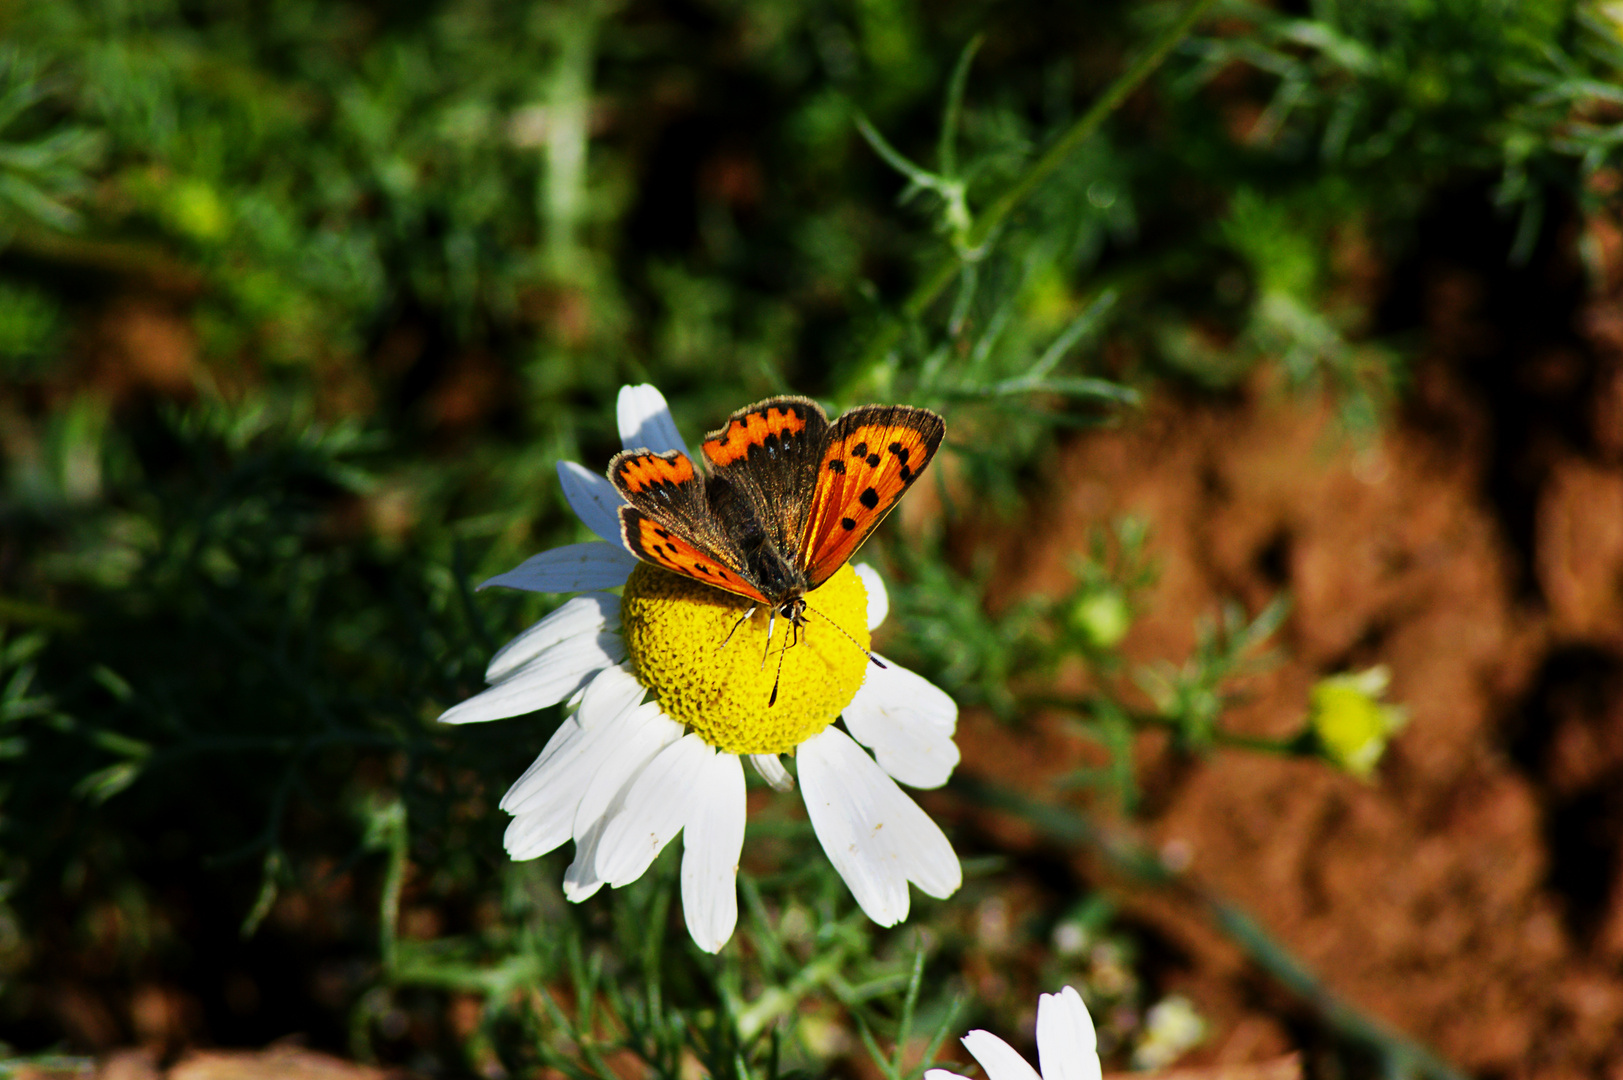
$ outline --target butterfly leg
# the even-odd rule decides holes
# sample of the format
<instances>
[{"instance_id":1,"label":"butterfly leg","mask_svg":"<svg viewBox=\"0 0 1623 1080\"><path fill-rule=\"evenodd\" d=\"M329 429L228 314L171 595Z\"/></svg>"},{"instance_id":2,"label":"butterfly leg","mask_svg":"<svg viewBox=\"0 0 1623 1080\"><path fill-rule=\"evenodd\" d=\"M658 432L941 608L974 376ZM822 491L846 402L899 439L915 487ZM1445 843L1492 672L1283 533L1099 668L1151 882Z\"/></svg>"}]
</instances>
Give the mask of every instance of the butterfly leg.
<instances>
[{"instance_id":1,"label":"butterfly leg","mask_svg":"<svg viewBox=\"0 0 1623 1080\"><path fill-rule=\"evenodd\" d=\"M757 605L752 604L736 623L724 640L721 646L724 649L738 629L742 625L751 618L757 609Z\"/></svg>"}]
</instances>

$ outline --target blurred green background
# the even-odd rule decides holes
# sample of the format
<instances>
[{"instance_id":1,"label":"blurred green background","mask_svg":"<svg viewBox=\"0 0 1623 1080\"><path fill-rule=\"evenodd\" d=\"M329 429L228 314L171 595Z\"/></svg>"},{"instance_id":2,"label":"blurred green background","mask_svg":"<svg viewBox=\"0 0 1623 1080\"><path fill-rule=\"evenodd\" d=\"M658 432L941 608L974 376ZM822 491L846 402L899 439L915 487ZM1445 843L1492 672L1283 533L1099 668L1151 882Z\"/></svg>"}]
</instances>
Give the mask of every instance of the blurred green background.
<instances>
[{"instance_id":1,"label":"blurred green background","mask_svg":"<svg viewBox=\"0 0 1623 1080\"><path fill-rule=\"evenodd\" d=\"M257 1045L299 1031L315 1046L449 1076L550 1067L591 1074L576 1010L540 1002L599 1000L654 1074L846 1070L866 1052L817 1038L840 1015L888 1047L905 1015L915 955L918 1029L1013 1022L1012 1004L975 1000L953 981L964 906L996 890L1000 856L984 835L964 850L973 878L961 900L919 906L913 924L882 934L862 920L787 806L751 819L751 839L784 869L746 882L746 910L761 916L714 962L668 932L671 873L571 910L558 895L559 857L513 867L501 852L498 797L531 760L558 716L439 731L437 713L475 690L492 649L550 607L549 598L470 591L543 547L584 538L552 473L560 459L601 466L616 448L612 400L622 382L657 383L690 439L757 397L792 390L839 408L875 399L927 405L948 415L947 499L906 545L887 534L871 550L894 577L902 660L1017 728L1025 707L1010 672L1052 670L1072 655L1108 667L1139 566L1131 525L1092 556L1072 598L986 614L974 527L1015 521L1047 454L1075 428L1117 421L1155 390L1222 396L1269 364L1304 393L1331 393L1349 439L1375 432L1404 388L1413 344L1332 259L1361 244L1390 265L1413 255L1422 214L1442 200L1487 206L1504 227L1494 258L1522 266L1562 220L1610 198L1623 134L1623 52L1615 4L1421 0L1208 5L1184 34L1189 4L830 0L365 3L292 0L4 0L0 13L0 1036L16 1055L95 1052L126 1043ZM1134 973L1134 943L1103 901L1077 897L1077 926L1118 946L1105 1048L1127 1064L1155 995ZM1216 717L1187 694L1159 719L1198 744ZM1186 690L1219 691L1233 659L1217 644ZM1231 625L1235 651L1271 629L1261 626Z\"/></svg>"}]
</instances>

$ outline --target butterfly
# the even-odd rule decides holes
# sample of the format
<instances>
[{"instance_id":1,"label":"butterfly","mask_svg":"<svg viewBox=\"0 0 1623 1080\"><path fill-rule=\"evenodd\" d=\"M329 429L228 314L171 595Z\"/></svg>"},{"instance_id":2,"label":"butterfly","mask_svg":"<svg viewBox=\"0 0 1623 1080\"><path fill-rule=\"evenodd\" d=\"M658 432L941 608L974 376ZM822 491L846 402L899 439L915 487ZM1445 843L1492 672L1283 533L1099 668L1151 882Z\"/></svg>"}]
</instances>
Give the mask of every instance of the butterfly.
<instances>
[{"instance_id":1,"label":"butterfly","mask_svg":"<svg viewBox=\"0 0 1623 1080\"><path fill-rule=\"evenodd\" d=\"M724 426L707 435L700 449L707 467L702 475L681 451L626 450L611 459L607 476L627 502L618 512L625 545L638 559L751 601L747 616L763 604L797 631L806 624L806 597L844 565L930 463L944 436L944 420L931 410L906 406L865 405L853 408L831 423L818 403L804 397L780 395L733 412Z\"/></svg>"}]
</instances>

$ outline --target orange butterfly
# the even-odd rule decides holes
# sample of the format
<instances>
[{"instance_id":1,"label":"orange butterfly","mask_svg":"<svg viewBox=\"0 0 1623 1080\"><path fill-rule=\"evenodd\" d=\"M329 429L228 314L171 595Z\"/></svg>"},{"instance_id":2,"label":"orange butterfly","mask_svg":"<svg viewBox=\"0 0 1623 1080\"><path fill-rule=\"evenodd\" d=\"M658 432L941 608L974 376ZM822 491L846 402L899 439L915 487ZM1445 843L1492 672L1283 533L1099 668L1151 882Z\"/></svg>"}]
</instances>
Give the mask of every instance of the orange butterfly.
<instances>
[{"instance_id":1,"label":"orange butterfly","mask_svg":"<svg viewBox=\"0 0 1623 1080\"><path fill-rule=\"evenodd\" d=\"M701 444L709 475L701 475L682 452L624 451L611 460L607 476L629 504L619 509L623 540L631 553L646 562L765 605L797 629L805 625L806 596L842 567L928 465L944 437L944 420L934 412L916 407L869 405L852 408L831 424L818 403L800 396L770 398L736 412Z\"/></svg>"}]
</instances>

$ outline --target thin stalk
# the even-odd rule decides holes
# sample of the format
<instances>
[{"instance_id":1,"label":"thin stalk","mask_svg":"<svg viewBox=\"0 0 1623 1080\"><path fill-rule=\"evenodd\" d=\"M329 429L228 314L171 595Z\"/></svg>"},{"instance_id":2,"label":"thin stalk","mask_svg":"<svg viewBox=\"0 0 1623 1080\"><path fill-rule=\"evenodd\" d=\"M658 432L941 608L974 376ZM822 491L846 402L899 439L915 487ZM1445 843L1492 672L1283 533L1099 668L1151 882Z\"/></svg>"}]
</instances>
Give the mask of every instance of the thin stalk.
<instances>
[{"instance_id":1,"label":"thin stalk","mask_svg":"<svg viewBox=\"0 0 1623 1080\"><path fill-rule=\"evenodd\" d=\"M1228 749L1238 749L1288 758L1309 757L1314 756L1311 743L1301 733L1282 739L1232 733L1220 728L1213 728L1208 732L1211 746ZM1087 714L1098 706L1092 699L1059 695L1033 695L1022 699L1030 707L1058 709L1081 714ZM1131 725L1138 727L1161 727L1178 734L1185 733L1185 727L1178 719L1155 712L1122 710L1123 715Z\"/></svg>"},{"instance_id":2,"label":"thin stalk","mask_svg":"<svg viewBox=\"0 0 1623 1080\"><path fill-rule=\"evenodd\" d=\"M893 1069L898 1075L902 1074L906 1045L910 1037L917 1001L921 987L925 961L925 952L922 933L915 934L915 948L907 990L904 1000L894 1045Z\"/></svg>"},{"instance_id":3,"label":"thin stalk","mask_svg":"<svg viewBox=\"0 0 1623 1080\"><path fill-rule=\"evenodd\" d=\"M1056 141L974 219L961 250L974 252L988 242L999 228L1070 155L1099 129L1106 118L1163 62L1172 49L1176 47L1215 0L1194 0L1185 12L1155 40L1151 47L1092 104ZM897 343L907 323L919 319L961 273L964 259L957 253L941 260L915 288L902 305L903 319L891 319L877 332L855 377L864 378Z\"/></svg>"}]
</instances>

